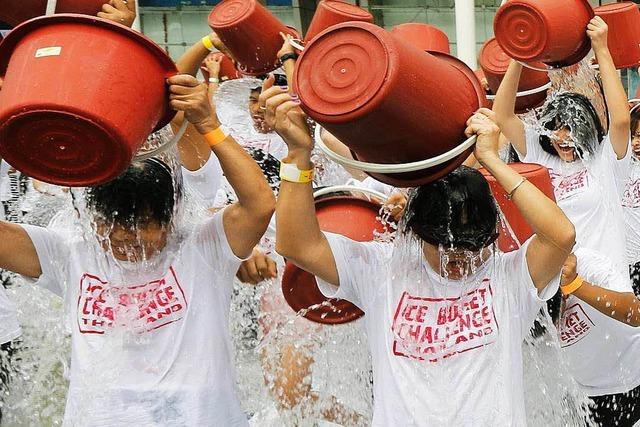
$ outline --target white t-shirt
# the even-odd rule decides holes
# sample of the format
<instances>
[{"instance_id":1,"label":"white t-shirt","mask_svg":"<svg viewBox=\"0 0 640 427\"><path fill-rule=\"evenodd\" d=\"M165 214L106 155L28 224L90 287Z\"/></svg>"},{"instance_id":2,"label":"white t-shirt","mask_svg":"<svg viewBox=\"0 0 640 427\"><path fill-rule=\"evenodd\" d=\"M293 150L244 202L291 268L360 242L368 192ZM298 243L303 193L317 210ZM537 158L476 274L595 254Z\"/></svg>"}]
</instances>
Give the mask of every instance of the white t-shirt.
<instances>
[{"instance_id":1,"label":"white t-shirt","mask_svg":"<svg viewBox=\"0 0 640 427\"><path fill-rule=\"evenodd\" d=\"M212 153L206 163L199 169L195 171L191 171L183 167L182 170L185 186L194 191L202 200L208 209L214 204L218 190L222 187L223 172L220 163L216 156Z\"/></svg>"},{"instance_id":2,"label":"white t-shirt","mask_svg":"<svg viewBox=\"0 0 640 427\"><path fill-rule=\"evenodd\" d=\"M544 151L539 142L539 134L533 127L527 126L526 133L527 155L520 157L523 162L536 163L548 168L552 181L557 204L574 224L576 231L576 248L581 247L592 249L606 254L616 266L621 274L628 273L623 212L620 203L623 181L626 177L631 154L629 149L625 158L619 161L607 136L591 159L583 161L579 160L569 163Z\"/></svg>"},{"instance_id":3,"label":"white t-shirt","mask_svg":"<svg viewBox=\"0 0 640 427\"><path fill-rule=\"evenodd\" d=\"M24 225L36 248L43 272L40 281L51 290L64 296L67 320L72 327L71 374L64 425L71 426L112 427L117 426L244 426L249 424L235 393L235 375L228 327L230 302L233 278L241 262L233 253L227 241L222 222L223 213L219 212L214 217L199 225L183 244L166 271L154 276L133 272L120 282L120 273L104 272L92 255L93 247L82 238L66 240L52 230Z\"/></svg>"},{"instance_id":4,"label":"white t-shirt","mask_svg":"<svg viewBox=\"0 0 640 427\"><path fill-rule=\"evenodd\" d=\"M22 335L22 331L17 319L17 314L16 309L12 301L8 297L5 289L0 283L0 344L4 344L17 338Z\"/></svg>"},{"instance_id":5,"label":"white t-shirt","mask_svg":"<svg viewBox=\"0 0 640 427\"><path fill-rule=\"evenodd\" d=\"M523 385L522 358L522 342L544 300L553 296L558 288L558 280L554 280L539 297L529 274L525 256L529 241L520 250L507 254L496 254L466 281L448 281L432 270L418 250L412 257L405 256L402 249L378 242L357 243L342 236L326 233L337 265L341 284L338 289L318 279L319 287L327 297L343 298L357 305L366 313L364 317L373 362L374 380L374 426L526 426Z\"/></svg>"},{"instance_id":6,"label":"white t-shirt","mask_svg":"<svg viewBox=\"0 0 640 427\"><path fill-rule=\"evenodd\" d=\"M626 226L627 260L630 266L640 261L640 161L632 158L627 179L625 182L622 200L622 205Z\"/></svg>"},{"instance_id":7,"label":"white t-shirt","mask_svg":"<svg viewBox=\"0 0 640 427\"><path fill-rule=\"evenodd\" d=\"M576 381L588 395L593 396L626 392L640 385L640 329L618 321L603 314L585 302L572 295L567 298L559 327L559 338L564 355L568 358L568 366ZM633 293L628 276L621 276L606 257L594 251L582 248L575 251L578 274L590 283L612 291Z\"/></svg>"}]
</instances>

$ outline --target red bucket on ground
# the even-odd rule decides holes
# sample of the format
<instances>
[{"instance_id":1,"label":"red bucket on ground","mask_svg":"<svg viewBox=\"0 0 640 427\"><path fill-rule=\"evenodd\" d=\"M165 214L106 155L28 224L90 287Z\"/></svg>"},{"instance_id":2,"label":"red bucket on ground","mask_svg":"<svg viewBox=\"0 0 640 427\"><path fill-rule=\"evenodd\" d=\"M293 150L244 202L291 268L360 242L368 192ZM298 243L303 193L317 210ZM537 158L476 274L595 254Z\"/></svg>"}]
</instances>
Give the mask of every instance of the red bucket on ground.
<instances>
[{"instance_id":1,"label":"red bucket on ground","mask_svg":"<svg viewBox=\"0 0 640 427\"><path fill-rule=\"evenodd\" d=\"M47 6L47 0L2 0L0 3L0 21L4 22L12 26L16 26L30 19L45 15ZM94 16L102 10L102 6L109 0L57 0L55 13L69 13L90 15Z\"/></svg>"},{"instance_id":2,"label":"red bucket on ground","mask_svg":"<svg viewBox=\"0 0 640 427\"><path fill-rule=\"evenodd\" d=\"M174 63L159 46L139 33L109 21L86 16L61 14L29 21L12 30L0 45L0 75L5 80L0 94L0 156L17 169L41 181L66 186L89 186L103 183L115 178L125 170L150 133L168 124L175 114L169 105L166 78L177 73Z\"/></svg>"},{"instance_id":3,"label":"red bucket on ground","mask_svg":"<svg viewBox=\"0 0 640 427\"><path fill-rule=\"evenodd\" d=\"M502 49L495 38L490 38L483 46L480 52L479 61L481 67L487 80L491 93L496 94L511 60ZM543 87L549 83L549 78L547 73L523 67L518 88L519 92L535 90ZM518 97L516 101L516 112L523 113L533 108L538 107L543 104L547 96L547 90L542 88L539 92L526 96ZM537 67L544 68L544 63L535 63Z\"/></svg>"},{"instance_id":4,"label":"red bucket on ground","mask_svg":"<svg viewBox=\"0 0 640 427\"><path fill-rule=\"evenodd\" d=\"M595 14L588 0L509 0L499 8L494 20L494 33L502 49L512 58L525 62L533 62L540 61L555 67L562 67L572 65L583 59L590 52L591 45L586 33L587 24Z\"/></svg>"},{"instance_id":5,"label":"red bucket on ground","mask_svg":"<svg viewBox=\"0 0 640 427\"><path fill-rule=\"evenodd\" d=\"M314 15L305 36L305 42L310 41L321 32L330 27L345 22L356 21L373 23L375 18L366 10L346 2L338 0L321 0L318 4Z\"/></svg>"},{"instance_id":6,"label":"red bucket on ground","mask_svg":"<svg viewBox=\"0 0 640 427\"><path fill-rule=\"evenodd\" d=\"M595 9L595 14L603 19L607 24L609 28L608 35L608 46L612 56L616 68L620 69L638 66L640 62L640 12L637 4L630 2L624 2L620 3L613 3L601 6Z\"/></svg>"},{"instance_id":7,"label":"red bucket on ground","mask_svg":"<svg viewBox=\"0 0 640 427\"><path fill-rule=\"evenodd\" d=\"M220 66L219 79L221 83L229 80L233 80L237 79L241 77L241 75L232 59L226 55L220 52L213 52L208 56L222 56L222 60ZM210 75L207 68L203 62L200 69L206 82L208 82Z\"/></svg>"},{"instance_id":8,"label":"red bucket on ground","mask_svg":"<svg viewBox=\"0 0 640 427\"><path fill-rule=\"evenodd\" d=\"M464 133L467 119L480 107L486 104L485 93L472 70L456 58L442 53L428 54L373 24L350 22L334 26L324 31L310 42L298 60L293 85L307 114L347 145L358 160L373 163L398 164L424 160L446 153L466 140ZM370 174L386 184L404 187L418 186L437 179L459 166L471 152L471 148L445 163L430 169L416 172L392 174Z\"/></svg>"},{"instance_id":9,"label":"red bucket on ground","mask_svg":"<svg viewBox=\"0 0 640 427\"><path fill-rule=\"evenodd\" d=\"M272 71L280 66L277 54L283 45L283 41L280 32L298 37L293 30L282 23L263 6L255 0L224 0L212 10L208 18L209 25L216 33L231 52L239 64L238 68L243 74L252 75L261 75Z\"/></svg>"},{"instance_id":10,"label":"red bucket on ground","mask_svg":"<svg viewBox=\"0 0 640 427\"><path fill-rule=\"evenodd\" d=\"M405 23L392 28L390 33L403 40L426 52L438 52L450 54L450 44L446 33L434 26L421 23Z\"/></svg>"},{"instance_id":11,"label":"red bucket on ground","mask_svg":"<svg viewBox=\"0 0 640 427\"><path fill-rule=\"evenodd\" d=\"M306 318L315 322L325 324L341 324L353 321L363 316L364 312L350 302L343 300L327 298L319 291L315 277L311 274L297 267L292 262L287 262L282 281L282 290L286 301L295 312L315 307L304 314ZM375 231L381 232L385 230L378 219L378 215L381 205L366 199L350 196L341 196L337 195L317 200L315 204L316 208L316 215L322 231L343 235L356 241L365 242L373 240Z\"/></svg>"},{"instance_id":12,"label":"red bucket on ground","mask_svg":"<svg viewBox=\"0 0 640 427\"><path fill-rule=\"evenodd\" d=\"M501 221L500 234L498 241L498 247L503 252L510 252L519 248L523 244L534 234L531 228L518 209L513 201L507 199L507 193L497 182L493 176L485 169L480 169L480 171L489 183L492 192L503 215L503 220ZM521 163L512 163L509 166L533 184L551 199L555 201L554 189L547 168L537 164Z\"/></svg>"}]
</instances>

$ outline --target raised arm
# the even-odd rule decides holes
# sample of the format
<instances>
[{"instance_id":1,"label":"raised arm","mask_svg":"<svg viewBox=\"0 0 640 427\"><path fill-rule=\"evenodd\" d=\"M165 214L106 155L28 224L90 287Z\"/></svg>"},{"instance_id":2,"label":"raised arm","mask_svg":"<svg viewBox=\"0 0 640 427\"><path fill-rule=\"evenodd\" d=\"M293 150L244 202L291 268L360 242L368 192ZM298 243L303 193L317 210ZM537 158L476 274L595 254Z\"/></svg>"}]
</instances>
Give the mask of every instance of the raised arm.
<instances>
[{"instance_id":1,"label":"raised arm","mask_svg":"<svg viewBox=\"0 0 640 427\"><path fill-rule=\"evenodd\" d=\"M591 40L592 46L597 59L610 121L609 134L612 146L618 158L621 159L625 157L629 146L630 112L626 93L616 69L607 44L607 37L608 29L607 25L602 18L596 16L589 23L587 29L587 34Z\"/></svg>"},{"instance_id":2,"label":"raised arm","mask_svg":"<svg viewBox=\"0 0 640 427\"><path fill-rule=\"evenodd\" d=\"M339 285L339 277L333 253L327 239L321 231L316 217L312 186L312 182L292 182L282 179L276 210L277 227L276 248L277 252L303 269L332 284ZM273 79L269 78L265 83L259 101L261 106L266 107L265 118L268 124L276 130L288 145L288 156L283 159L281 163L293 165L302 172L314 169L311 159L313 141L306 121L306 117L299 106L299 101L293 101L290 95L282 88L273 86Z\"/></svg>"},{"instance_id":3,"label":"raised arm","mask_svg":"<svg viewBox=\"0 0 640 427\"><path fill-rule=\"evenodd\" d=\"M617 292L579 278L577 272L577 265L580 262L573 253L566 260L562 273L562 284L563 294L565 291L565 287L571 288L573 284L577 284L579 288L568 290L572 295L588 304L595 309L604 315L634 327L640 327L640 302L633 292Z\"/></svg>"},{"instance_id":4,"label":"raised arm","mask_svg":"<svg viewBox=\"0 0 640 427\"><path fill-rule=\"evenodd\" d=\"M106 1L102 7L102 11L96 15L101 18L110 20L119 24L121 24L131 28L136 18L136 0L130 0L126 1L120 0L114 0Z\"/></svg>"},{"instance_id":5,"label":"raised arm","mask_svg":"<svg viewBox=\"0 0 640 427\"><path fill-rule=\"evenodd\" d=\"M512 60L496 94L496 99L494 100L493 109L496 115L495 119L502 132L513 145L520 154L525 155L527 154L524 124L515 113L515 106L516 98L522 67L520 64Z\"/></svg>"},{"instance_id":6,"label":"raised arm","mask_svg":"<svg viewBox=\"0 0 640 427\"><path fill-rule=\"evenodd\" d=\"M475 155L480 163L512 197L513 201L535 233L526 253L529 272L536 287L539 291L545 288L550 281L560 272L567 257L571 252L575 241L575 230L573 225L557 205L532 184L525 180L516 172L500 159L498 155L499 134L501 129L485 115L477 113L468 121L467 135L478 134L478 139L475 150Z\"/></svg>"},{"instance_id":7,"label":"raised arm","mask_svg":"<svg viewBox=\"0 0 640 427\"><path fill-rule=\"evenodd\" d=\"M185 52L176 63L179 73L184 74L188 74L195 76L204 60L211 52L210 48L215 48L224 53L228 53L228 50L216 34L212 32L212 33L198 41Z\"/></svg>"},{"instance_id":8,"label":"raised arm","mask_svg":"<svg viewBox=\"0 0 640 427\"><path fill-rule=\"evenodd\" d=\"M185 118L193 124L198 132L206 137L213 152L217 156L225 175L238 197L238 202L227 208L224 214L224 228L231 248L238 257L244 258L250 255L266 230L275 207L275 198L261 170L255 162L231 136L225 136L222 130L217 116L208 97L206 85L199 83L195 77L187 75L178 75L169 79L172 107L185 113Z\"/></svg>"}]
</instances>

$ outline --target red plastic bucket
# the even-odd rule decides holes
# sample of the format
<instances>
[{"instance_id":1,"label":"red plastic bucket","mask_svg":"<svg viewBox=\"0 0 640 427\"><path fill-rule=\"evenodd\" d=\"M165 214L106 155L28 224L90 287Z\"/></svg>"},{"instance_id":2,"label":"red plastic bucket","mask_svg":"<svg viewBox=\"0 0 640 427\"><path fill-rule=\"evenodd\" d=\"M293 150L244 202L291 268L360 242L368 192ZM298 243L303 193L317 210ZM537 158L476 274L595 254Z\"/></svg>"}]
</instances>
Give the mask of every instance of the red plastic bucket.
<instances>
[{"instance_id":1,"label":"red plastic bucket","mask_svg":"<svg viewBox=\"0 0 640 427\"><path fill-rule=\"evenodd\" d=\"M438 52L450 54L450 44L446 33L434 26L421 23L405 23L392 28L390 32L397 37L409 43L426 52Z\"/></svg>"},{"instance_id":2,"label":"red plastic bucket","mask_svg":"<svg viewBox=\"0 0 640 427\"><path fill-rule=\"evenodd\" d=\"M502 49L495 38L490 38L483 46L480 52L479 58L479 62L491 91L495 95L505 74L511 60ZM522 71L518 89L519 92L529 91L543 87L549 83L549 78L547 73L524 67ZM547 90L542 90L539 92L526 96L518 97L516 101L516 112L522 113L534 108L538 107L543 104L547 96ZM533 64L540 68L545 68L543 63Z\"/></svg>"},{"instance_id":3,"label":"red plastic bucket","mask_svg":"<svg viewBox=\"0 0 640 427\"><path fill-rule=\"evenodd\" d=\"M220 82L237 79L241 77L241 75L232 59L220 52L215 52L210 54L210 56L223 56L222 60L220 64L220 69L219 78ZM205 67L204 62L201 66L201 70L206 82L210 76L206 66Z\"/></svg>"},{"instance_id":4,"label":"red plastic bucket","mask_svg":"<svg viewBox=\"0 0 640 427\"><path fill-rule=\"evenodd\" d=\"M0 21L4 22L12 26L16 26L30 19L46 14L47 0L2 0L0 3ZM102 6L109 0L57 0L56 13L70 13L91 15L94 16L102 10Z\"/></svg>"},{"instance_id":5,"label":"red plastic bucket","mask_svg":"<svg viewBox=\"0 0 640 427\"><path fill-rule=\"evenodd\" d=\"M498 239L498 246L502 252L507 252L516 250L534 234L531 228L518 209L513 201L507 199L507 195L505 191L497 182L493 176L485 169L480 169L480 171L488 181L494 196L507 223L502 222L500 229L500 235ZM513 169L533 184L551 199L555 201L554 189L547 168L537 164L519 163L514 163L509 165Z\"/></svg>"},{"instance_id":6,"label":"red plastic bucket","mask_svg":"<svg viewBox=\"0 0 640 427\"><path fill-rule=\"evenodd\" d=\"M499 8L494 20L494 33L502 49L512 58L525 62L540 61L555 67L567 66L577 63L587 55L591 47L586 31L587 24L595 14L588 0L510 0Z\"/></svg>"},{"instance_id":7,"label":"red plastic bucket","mask_svg":"<svg viewBox=\"0 0 640 427\"><path fill-rule=\"evenodd\" d=\"M283 44L283 40L279 33L287 33L297 37L296 33L281 22L264 7L255 0L224 0L212 10L209 16L209 25L216 33L231 52L239 65L239 69L243 74L252 75L262 75L274 70L279 67L279 59L277 55Z\"/></svg>"},{"instance_id":8,"label":"red plastic bucket","mask_svg":"<svg viewBox=\"0 0 640 427\"><path fill-rule=\"evenodd\" d=\"M293 85L307 114L347 145L358 160L371 163L398 164L428 159L449 151L465 141L464 131L467 119L481 106L486 104L485 93L473 72L464 63L449 55L438 53L430 54L400 40L381 28L369 23L348 22L334 26L326 30L309 43L297 62ZM427 170L396 174L370 174L383 182L397 186L416 186L433 181L459 166L471 152L472 147L448 162Z\"/></svg>"},{"instance_id":9,"label":"red plastic bucket","mask_svg":"<svg viewBox=\"0 0 640 427\"><path fill-rule=\"evenodd\" d=\"M345 22L356 21L373 23L375 18L366 10L354 5L338 0L321 0L318 4L313 18L305 36L305 42L310 41L322 31L332 26Z\"/></svg>"},{"instance_id":10,"label":"red plastic bucket","mask_svg":"<svg viewBox=\"0 0 640 427\"><path fill-rule=\"evenodd\" d=\"M319 291L315 277L311 274L297 267L292 262L287 262L282 281L282 288L285 299L295 312L313 307L304 314L306 318L315 322L325 324L340 324L350 322L359 318L365 314L359 308L346 300L328 299ZM316 201L316 215L321 228L325 232L340 234L360 242L372 241L374 237L374 231L384 232L383 226L378 218L381 205L369 200L351 196L332 196Z\"/></svg>"},{"instance_id":11,"label":"red plastic bucket","mask_svg":"<svg viewBox=\"0 0 640 427\"><path fill-rule=\"evenodd\" d=\"M637 66L640 62L640 12L637 4L630 2L623 2L621 3L614 3L601 6L595 9L595 14L603 19L607 24L609 28L608 37L608 46L612 56L614 63L618 69L627 68Z\"/></svg>"},{"instance_id":12,"label":"red plastic bucket","mask_svg":"<svg viewBox=\"0 0 640 427\"><path fill-rule=\"evenodd\" d=\"M115 178L125 170L150 133L168 124L175 114L168 104L168 90L165 79L177 72L174 63L159 46L136 31L109 21L81 15L60 15L33 19L12 30L0 45L0 75L5 79L0 95L0 155L17 169L39 180L65 186L87 186L100 184Z\"/></svg>"}]
</instances>

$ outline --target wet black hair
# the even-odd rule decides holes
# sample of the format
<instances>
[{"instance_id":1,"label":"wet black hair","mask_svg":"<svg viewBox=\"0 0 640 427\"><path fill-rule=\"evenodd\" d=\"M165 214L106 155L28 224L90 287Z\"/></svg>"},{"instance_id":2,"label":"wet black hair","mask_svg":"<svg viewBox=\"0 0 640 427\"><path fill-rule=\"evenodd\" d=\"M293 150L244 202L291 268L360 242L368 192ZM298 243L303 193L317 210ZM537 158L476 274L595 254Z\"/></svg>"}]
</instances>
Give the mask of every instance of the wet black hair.
<instances>
[{"instance_id":1,"label":"wet black hair","mask_svg":"<svg viewBox=\"0 0 640 427\"><path fill-rule=\"evenodd\" d=\"M637 108L631 112L630 132L632 134L637 130L640 125L640 108Z\"/></svg>"},{"instance_id":2,"label":"wet black hair","mask_svg":"<svg viewBox=\"0 0 640 427\"><path fill-rule=\"evenodd\" d=\"M581 158L586 152L593 154L600 142L604 139L605 134L596 109L586 96L576 93L566 92L557 95L554 99L547 104L541 115L541 125L550 131L554 131L566 128L570 129L579 140L576 150ZM539 142L543 150L552 155L559 156L553 146L550 137L546 135L540 135Z\"/></svg>"},{"instance_id":3,"label":"wet black hair","mask_svg":"<svg viewBox=\"0 0 640 427\"><path fill-rule=\"evenodd\" d=\"M124 173L114 180L102 185L91 187L86 190L87 205L103 220L115 223L128 228L133 228L139 225L154 221L164 226L169 224L172 220L175 202L174 180L169 167L163 162L154 158L134 162Z\"/></svg>"},{"instance_id":4,"label":"wet black hair","mask_svg":"<svg viewBox=\"0 0 640 427\"><path fill-rule=\"evenodd\" d=\"M273 73L275 74L273 74L275 80L274 82L274 86L277 86L286 87L288 84L286 75ZM262 81L266 80L269 76L270 75L262 75L260 76L256 77ZM250 89L252 90L250 91L260 91L262 90L262 86L260 85Z\"/></svg>"},{"instance_id":5,"label":"wet black hair","mask_svg":"<svg viewBox=\"0 0 640 427\"><path fill-rule=\"evenodd\" d=\"M488 183L481 173L471 167L461 166L437 181L419 187L411 200L407 209L407 227L425 242L435 245L478 251L492 244L498 237L498 224L499 218L498 209Z\"/></svg>"}]
</instances>

